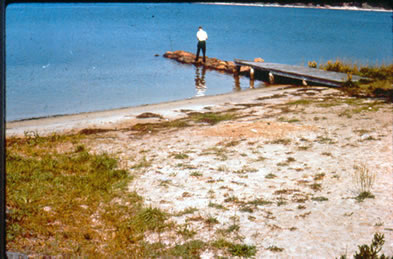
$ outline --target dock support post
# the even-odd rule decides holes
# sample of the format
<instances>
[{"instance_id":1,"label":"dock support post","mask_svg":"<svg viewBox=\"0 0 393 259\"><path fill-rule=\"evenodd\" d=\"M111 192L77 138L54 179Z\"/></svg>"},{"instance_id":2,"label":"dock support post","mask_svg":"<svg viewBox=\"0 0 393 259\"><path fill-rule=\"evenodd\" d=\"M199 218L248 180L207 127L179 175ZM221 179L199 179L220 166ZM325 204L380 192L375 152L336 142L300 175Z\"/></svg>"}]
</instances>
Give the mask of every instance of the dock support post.
<instances>
[{"instance_id":1,"label":"dock support post","mask_svg":"<svg viewBox=\"0 0 393 259\"><path fill-rule=\"evenodd\" d=\"M250 70L250 80L254 80L254 76L255 72L254 68L251 67Z\"/></svg>"},{"instance_id":2,"label":"dock support post","mask_svg":"<svg viewBox=\"0 0 393 259\"><path fill-rule=\"evenodd\" d=\"M237 76L241 75L240 74L240 71L241 67L237 65L236 66L234 71L234 75Z\"/></svg>"},{"instance_id":3,"label":"dock support post","mask_svg":"<svg viewBox=\"0 0 393 259\"><path fill-rule=\"evenodd\" d=\"M236 90L240 90L240 66L236 66L234 70L234 76L235 88Z\"/></svg>"},{"instance_id":4,"label":"dock support post","mask_svg":"<svg viewBox=\"0 0 393 259\"><path fill-rule=\"evenodd\" d=\"M270 84L274 84L274 76L270 71L268 75L269 77L269 82Z\"/></svg>"},{"instance_id":5,"label":"dock support post","mask_svg":"<svg viewBox=\"0 0 393 259\"><path fill-rule=\"evenodd\" d=\"M254 82L255 76L254 78L255 72L255 71L253 67L250 67L250 88L254 88Z\"/></svg>"}]
</instances>

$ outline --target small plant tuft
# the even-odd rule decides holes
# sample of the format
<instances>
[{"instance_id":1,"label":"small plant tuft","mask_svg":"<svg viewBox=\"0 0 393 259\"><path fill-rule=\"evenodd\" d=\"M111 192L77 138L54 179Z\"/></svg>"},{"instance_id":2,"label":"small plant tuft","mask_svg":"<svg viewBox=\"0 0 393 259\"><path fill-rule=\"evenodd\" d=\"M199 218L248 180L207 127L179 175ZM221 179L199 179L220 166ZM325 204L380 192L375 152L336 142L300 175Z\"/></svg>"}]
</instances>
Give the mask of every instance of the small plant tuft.
<instances>
[{"instance_id":1,"label":"small plant tuft","mask_svg":"<svg viewBox=\"0 0 393 259\"><path fill-rule=\"evenodd\" d=\"M382 249L383 246L385 242L384 238L384 234L379 233L375 233L372 241L370 245L360 245L358 246L359 250L355 253L353 257L356 259L387 259L390 257L383 254L381 255L378 255ZM339 259L346 259L347 257L346 255L342 255Z\"/></svg>"},{"instance_id":2,"label":"small plant tuft","mask_svg":"<svg viewBox=\"0 0 393 259\"><path fill-rule=\"evenodd\" d=\"M354 182L355 180L355 185L359 188L360 192L369 192L372 188L373 185L375 181L375 174L371 173L367 167L366 165L361 163L362 164L356 165L354 166L355 172L353 176Z\"/></svg>"},{"instance_id":3,"label":"small plant tuft","mask_svg":"<svg viewBox=\"0 0 393 259\"><path fill-rule=\"evenodd\" d=\"M361 202L365 200L366 199L374 199L375 197L372 193L365 191L363 192L362 192L357 196L354 198L359 202Z\"/></svg>"},{"instance_id":4,"label":"small plant tuft","mask_svg":"<svg viewBox=\"0 0 393 259\"><path fill-rule=\"evenodd\" d=\"M270 246L267 248L266 249L273 252L280 252L284 251L284 249L276 246Z\"/></svg>"}]
</instances>

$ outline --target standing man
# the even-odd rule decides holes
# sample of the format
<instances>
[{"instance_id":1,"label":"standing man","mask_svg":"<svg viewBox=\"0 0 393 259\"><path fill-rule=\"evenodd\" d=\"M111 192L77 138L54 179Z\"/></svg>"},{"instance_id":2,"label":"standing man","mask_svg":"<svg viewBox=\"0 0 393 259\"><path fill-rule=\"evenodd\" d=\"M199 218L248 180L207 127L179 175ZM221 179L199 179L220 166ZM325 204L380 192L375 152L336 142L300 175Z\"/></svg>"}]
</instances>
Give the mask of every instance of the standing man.
<instances>
[{"instance_id":1,"label":"standing man","mask_svg":"<svg viewBox=\"0 0 393 259\"><path fill-rule=\"evenodd\" d=\"M197 51L195 62L198 62L200 50L202 49L203 55L203 62L205 62L206 45L206 41L208 38L208 37L207 33L203 30L201 26L200 26L198 31L196 35L198 40Z\"/></svg>"}]
</instances>

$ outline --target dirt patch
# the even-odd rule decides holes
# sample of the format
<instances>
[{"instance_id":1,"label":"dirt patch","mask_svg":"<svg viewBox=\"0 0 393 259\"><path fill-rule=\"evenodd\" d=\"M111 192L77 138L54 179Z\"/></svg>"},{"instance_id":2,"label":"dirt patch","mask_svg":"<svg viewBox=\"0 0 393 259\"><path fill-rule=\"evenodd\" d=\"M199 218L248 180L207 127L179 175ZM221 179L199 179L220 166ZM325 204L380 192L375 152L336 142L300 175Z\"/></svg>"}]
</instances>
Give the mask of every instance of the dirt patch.
<instances>
[{"instance_id":1,"label":"dirt patch","mask_svg":"<svg viewBox=\"0 0 393 259\"><path fill-rule=\"evenodd\" d=\"M264 121L262 122L243 123L229 124L223 124L203 130L199 133L206 136L224 137L237 138L255 138L260 137L274 140L282 138L294 133L301 131L316 131L319 129L315 126L301 125L294 125L289 123L285 123L270 121Z\"/></svg>"}]
</instances>

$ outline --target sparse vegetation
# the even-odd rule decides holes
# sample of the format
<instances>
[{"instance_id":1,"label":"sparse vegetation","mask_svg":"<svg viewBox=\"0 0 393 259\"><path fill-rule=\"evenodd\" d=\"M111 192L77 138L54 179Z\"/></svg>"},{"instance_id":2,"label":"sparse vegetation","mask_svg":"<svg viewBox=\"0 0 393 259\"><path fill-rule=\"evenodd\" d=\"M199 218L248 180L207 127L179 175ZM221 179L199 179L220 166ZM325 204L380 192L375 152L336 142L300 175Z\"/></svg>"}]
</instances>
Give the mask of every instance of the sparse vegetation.
<instances>
[{"instance_id":1,"label":"sparse vegetation","mask_svg":"<svg viewBox=\"0 0 393 259\"><path fill-rule=\"evenodd\" d=\"M384 234L379 233L375 233L372 241L370 245L360 245L358 246L359 250L355 253L353 257L356 259L384 259L393 258L393 255L392 257L386 256L383 254L379 255L385 242L384 238ZM342 255L339 259L346 259L347 257L346 255Z\"/></svg>"},{"instance_id":2,"label":"sparse vegetation","mask_svg":"<svg viewBox=\"0 0 393 259\"><path fill-rule=\"evenodd\" d=\"M306 99L300 99L300 100L289 102L288 101L287 105L308 105L313 103L313 101Z\"/></svg>"},{"instance_id":3,"label":"sparse vegetation","mask_svg":"<svg viewBox=\"0 0 393 259\"><path fill-rule=\"evenodd\" d=\"M207 123L211 125L217 124L218 123L222 121L231 120L235 119L236 117L236 115L232 113L215 113L209 112L203 113L197 112L193 112L188 114L190 119L193 121L201 123Z\"/></svg>"},{"instance_id":4,"label":"sparse vegetation","mask_svg":"<svg viewBox=\"0 0 393 259\"><path fill-rule=\"evenodd\" d=\"M224 206L223 205L211 202L210 201L208 206L214 208L222 210L226 210L228 209Z\"/></svg>"},{"instance_id":5,"label":"sparse vegetation","mask_svg":"<svg viewBox=\"0 0 393 259\"><path fill-rule=\"evenodd\" d=\"M203 174L199 172L195 172L197 171L190 173L190 176L196 177L200 177L204 175Z\"/></svg>"},{"instance_id":6,"label":"sparse vegetation","mask_svg":"<svg viewBox=\"0 0 393 259\"><path fill-rule=\"evenodd\" d=\"M137 116L135 117L140 119L151 118L156 118L163 119L163 117L161 115L149 112L145 112L145 113L140 114Z\"/></svg>"},{"instance_id":7,"label":"sparse vegetation","mask_svg":"<svg viewBox=\"0 0 393 259\"><path fill-rule=\"evenodd\" d=\"M197 211L198 211L198 209L194 207L190 207L186 208L182 211L175 213L174 216L182 216L188 214L192 214Z\"/></svg>"},{"instance_id":8,"label":"sparse vegetation","mask_svg":"<svg viewBox=\"0 0 393 259\"><path fill-rule=\"evenodd\" d=\"M191 229L190 230L189 224L186 223L186 224L178 226L177 229L176 233L182 235L183 238L187 240L195 236L198 233L195 230Z\"/></svg>"},{"instance_id":9,"label":"sparse vegetation","mask_svg":"<svg viewBox=\"0 0 393 259\"><path fill-rule=\"evenodd\" d=\"M227 249L228 251L232 256L247 257L255 256L256 252L256 248L257 247L243 244L235 244L224 239L219 239L212 243L212 246L221 249Z\"/></svg>"},{"instance_id":10,"label":"sparse vegetation","mask_svg":"<svg viewBox=\"0 0 393 259\"><path fill-rule=\"evenodd\" d=\"M312 197L311 200L320 202L324 201L328 201L328 198L321 196L317 197Z\"/></svg>"},{"instance_id":11,"label":"sparse vegetation","mask_svg":"<svg viewBox=\"0 0 393 259\"><path fill-rule=\"evenodd\" d=\"M284 251L284 249L276 246L270 246L267 248L265 249L273 252L280 252Z\"/></svg>"},{"instance_id":12,"label":"sparse vegetation","mask_svg":"<svg viewBox=\"0 0 393 259\"><path fill-rule=\"evenodd\" d=\"M175 257L192 258L199 258L200 253L206 248L207 245L208 244L200 240L192 240L181 244L177 245L172 248L168 249L162 253L163 255Z\"/></svg>"},{"instance_id":13,"label":"sparse vegetation","mask_svg":"<svg viewBox=\"0 0 393 259\"><path fill-rule=\"evenodd\" d=\"M267 179L273 179L277 177L275 174L271 173L270 173L264 177Z\"/></svg>"},{"instance_id":14,"label":"sparse vegetation","mask_svg":"<svg viewBox=\"0 0 393 259\"><path fill-rule=\"evenodd\" d=\"M353 175L353 179L355 186L358 190L359 194L355 199L360 202L367 198L375 198L375 197L371 192L372 187L375 181L375 177L376 177L375 173L371 173L366 165L361 163L362 164L356 165L354 167L355 171Z\"/></svg>"},{"instance_id":15,"label":"sparse vegetation","mask_svg":"<svg viewBox=\"0 0 393 259\"><path fill-rule=\"evenodd\" d=\"M319 68L325 70L338 72L347 73L349 79L344 84L343 91L352 96L381 97L387 99L385 100L393 101L393 64L388 65L374 66L359 66L355 64L346 64L339 60L334 61L329 61L325 64L319 65ZM372 82L368 81L352 82L352 75L358 75L364 77L370 78ZM317 63L314 61L309 63L309 67L317 67Z\"/></svg>"},{"instance_id":16,"label":"sparse vegetation","mask_svg":"<svg viewBox=\"0 0 393 259\"><path fill-rule=\"evenodd\" d=\"M135 169L138 170L143 168L147 168L151 166L152 164L152 162L147 160L146 157L142 157L144 158L139 162L135 164L132 167L131 165L131 169Z\"/></svg>"},{"instance_id":17,"label":"sparse vegetation","mask_svg":"<svg viewBox=\"0 0 393 259\"><path fill-rule=\"evenodd\" d=\"M367 191L362 191L364 192L359 193L359 195L354 198L359 202L361 202L365 200L366 199L374 199L375 197L372 193Z\"/></svg>"},{"instance_id":18,"label":"sparse vegetation","mask_svg":"<svg viewBox=\"0 0 393 259\"><path fill-rule=\"evenodd\" d=\"M219 222L216 217L210 216L206 219L205 218L205 223L209 225L211 225L218 224Z\"/></svg>"},{"instance_id":19,"label":"sparse vegetation","mask_svg":"<svg viewBox=\"0 0 393 259\"><path fill-rule=\"evenodd\" d=\"M281 117L277 119L281 122L286 122L291 123L300 122L300 120L296 118L291 118Z\"/></svg>"},{"instance_id":20,"label":"sparse vegetation","mask_svg":"<svg viewBox=\"0 0 393 259\"><path fill-rule=\"evenodd\" d=\"M274 140L269 143L272 144L279 144L288 145L292 142L291 141L290 139L276 139L278 140Z\"/></svg>"},{"instance_id":21,"label":"sparse vegetation","mask_svg":"<svg viewBox=\"0 0 393 259\"><path fill-rule=\"evenodd\" d=\"M26 138L7 138L7 207L9 211L7 218L7 249L22 251L28 242L29 252L51 255L63 254L100 256L111 254L114 250L120 253L131 253L144 255L145 251L138 244L143 241L143 234L145 230L160 231L166 226L166 214L155 208L143 208L141 197L133 193L125 192L125 188L132 177L128 172L117 168L117 161L106 154L97 155L89 153L88 149L80 143L87 135L72 135L41 137L37 135ZM72 144L68 147L60 151L59 146L66 146L67 142ZM106 243L105 247L98 248L95 244ZM91 224L92 217L96 218L98 224ZM117 232L109 231L111 229L117 229ZM114 239L112 233L116 234Z\"/></svg>"},{"instance_id":22,"label":"sparse vegetation","mask_svg":"<svg viewBox=\"0 0 393 259\"><path fill-rule=\"evenodd\" d=\"M186 159L190 157L185 153L175 153L177 154L173 154L173 157L176 159Z\"/></svg>"},{"instance_id":23,"label":"sparse vegetation","mask_svg":"<svg viewBox=\"0 0 393 259\"><path fill-rule=\"evenodd\" d=\"M325 178L325 173L319 173L314 176L314 180L317 181L323 180L324 176Z\"/></svg>"},{"instance_id":24,"label":"sparse vegetation","mask_svg":"<svg viewBox=\"0 0 393 259\"><path fill-rule=\"evenodd\" d=\"M312 190L317 191L323 190L322 189L322 185L318 183L314 183L309 185Z\"/></svg>"}]
</instances>

